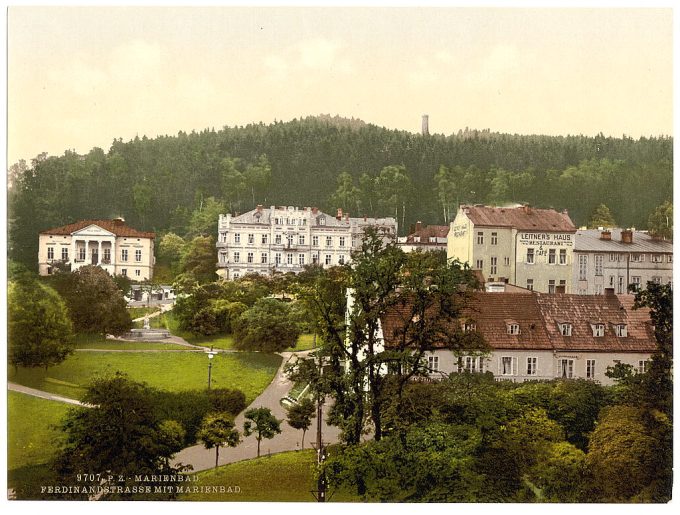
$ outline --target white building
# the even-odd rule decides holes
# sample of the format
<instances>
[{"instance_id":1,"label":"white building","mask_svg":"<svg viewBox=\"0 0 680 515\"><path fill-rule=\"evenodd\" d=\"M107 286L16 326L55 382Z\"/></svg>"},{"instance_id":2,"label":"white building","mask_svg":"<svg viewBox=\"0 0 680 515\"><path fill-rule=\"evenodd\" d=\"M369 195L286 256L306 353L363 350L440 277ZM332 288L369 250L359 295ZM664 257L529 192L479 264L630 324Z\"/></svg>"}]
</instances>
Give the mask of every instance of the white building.
<instances>
[{"instance_id":1,"label":"white building","mask_svg":"<svg viewBox=\"0 0 680 515\"><path fill-rule=\"evenodd\" d=\"M626 293L629 285L634 285L645 288L647 282L664 283L672 283L673 255L673 246L671 241L655 238L646 233L620 229L577 230L574 251L574 261L572 282L574 291L579 294L600 295L604 293L605 288L613 288L619 294Z\"/></svg>"},{"instance_id":2,"label":"white building","mask_svg":"<svg viewBox=\"0 0 680 515\"><path fill-rule=\"evenodd\" d=\"M561 213L551 209L538 209L527 205L516 207L494 207L479 205L462 205L448 232L447 258L467 263L472 269L481 271L487 282L505 282L525 288L545 293L572 292L572 277L573 249L576 230L566 211Z\"/></svg>"},{"instance_id":3,"label":"white building","mask_svg":"<svg viewBox=\"0 0 680 515\"><path fill-rule=\"evenodd\" d=\"M419 249L423 251L436 251L440 250L447 251L447 237L449 230L449 226L433 225L426 225L421 222L417 222L415 226L411 226L410 232L407 236L398 238L398 246L405 252L412 252Z\"/></svg>"},{"instance_id":4,"label":"white building","mask_svg":"<svg viewBox=\"0 0 680 515\"><path fill-rule=\"evenodd\" d=\"M352 250L360 247L364 230L368 227L375 227L390 238L397 238L397 221L393 218L351 218L340 209L335 217L314 208L276 207L265 208L258 206L253 210L238 216L228 214L219 216L217 247L218 253L217 274L224 279L235 279L251 273L270 274L277 272L300 272L305 265L317 263L325 267L339 265L349 262Z\"/></svg>"},{"instance_id":5,"label":"white building","mask_svg":"<svg viewBox=\"0 0 680 515\"><path fill-rule=\"evenodd\" d=\"M48 275L52 274L56 266L64 266L69 270L74 271L84 265L98 265L112 275L121 275L137 281L152 279L155 261L154 252L155 233L139 231L126 225L122 217L111 220L85 220L41 232L39 236L39 275Z\"/></svg>"}]
</instances>

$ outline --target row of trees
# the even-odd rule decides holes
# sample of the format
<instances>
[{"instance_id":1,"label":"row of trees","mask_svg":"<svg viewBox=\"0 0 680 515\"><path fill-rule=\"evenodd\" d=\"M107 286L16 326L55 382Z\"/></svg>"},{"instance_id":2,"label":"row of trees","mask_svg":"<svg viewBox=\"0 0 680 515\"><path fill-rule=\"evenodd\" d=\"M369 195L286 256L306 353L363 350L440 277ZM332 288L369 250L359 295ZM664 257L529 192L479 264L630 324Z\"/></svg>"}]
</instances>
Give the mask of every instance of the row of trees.
<instances>
[{"instance_id":1,"label":"row of trees","mask_svg":"<svg viewBox=\"0 0 680 515\"><path fill-rule=\"evenodd\" d=\"M524 201L540 206L568 209L577 225L582 225L599 203L607 204L621 224L645 228L651 209L669 199L672 182L672 138L639 138L526 136L471 132L445 137L440 135L426 136L384 129L368 124L343 124L335 120L310 118L291 122L249 126L128 141L115 140L107 151L96 148L82 156L70 151L59 157L38 156L30 163L19 163L11 168L12 184L9 196L9 256L33 269L37 253L37 234L43 230L78 220L122 215L133 226L163 234L173 232L185 238L215 234L216 213L252 209L257 204L314 205L333 213L338 206L360 215L397 215L402 231L417 220L432 223L449 221L458 203Z\"/></svg>"}]
</instances>

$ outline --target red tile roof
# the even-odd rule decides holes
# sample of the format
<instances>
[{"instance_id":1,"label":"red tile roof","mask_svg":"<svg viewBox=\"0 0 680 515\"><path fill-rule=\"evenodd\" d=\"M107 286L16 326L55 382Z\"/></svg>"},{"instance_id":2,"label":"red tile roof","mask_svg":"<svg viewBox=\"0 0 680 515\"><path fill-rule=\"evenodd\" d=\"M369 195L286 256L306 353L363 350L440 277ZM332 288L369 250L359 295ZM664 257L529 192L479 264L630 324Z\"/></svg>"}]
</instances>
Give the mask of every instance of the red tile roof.
<instances>
[{"instance_id":1,"label":"red tile roof","mask_svg":"<svg viewBox=\"0 0 680 515\"><path fill-rule=\"evenodd\" d=\"M531 230L575 232L576 228L566 212L561 213L551 209L540 209L526 206L505 208L501 207L479 206L465 205L461 207L475 226L506 227L513 227L519 230Z\"/></svg>"},{"instance_id":2,"label":"red tile roof","mask_svg":"<svg viewBox=\"0 0 680 515\"><path fill-rule=\"evenodd\" d=\"M128 226L123 222L119 220L83 220L71 224L42 231L40 234L55 235L70 235L91 225L95 225L120 237L146 238L155 239L155 233L139 231L133 228Z\"/></svg>"},{"instance_id":3,"label":"red tile roof","mask_svg":"<svg viewBox=\"0 0 680 515\"><path fill-rule=\"evenodd\" d=\"M414 243L414 237L420 237L420 243L429 243L429 238L433 237L438 238L446 238L450 228L448 225L426 225L416 230L407 236L406 243Z\"/></svg>"},{"instance_id":4,"label":"red tile roof","mask_svg":"<svg viewBox=\"0 0 680 515\"><path fill-rule=\"evenodd\" d=\"M653 352L656 347L647 309L632 310L633 296L629 295L618 296L523 293L499 293L475 292L468 307L463 310L461 319L468 319L476 323L476 330L482 334L492 349L614 352ZM395 344L395 336L403 325L404 316L408 316L408 307L395 307L382 320L383 331L386 345ZM605 323L605 337L593 337L591 322ZM573 336L561 336L559 322L571 323ZM614 324L626 324L628 336L619 338L614 331ZM520 334L516 335L507 334L510 322L519 324ZM461 321L452 321L451 324L461 324Z\"/></svg>"}]
</instances>

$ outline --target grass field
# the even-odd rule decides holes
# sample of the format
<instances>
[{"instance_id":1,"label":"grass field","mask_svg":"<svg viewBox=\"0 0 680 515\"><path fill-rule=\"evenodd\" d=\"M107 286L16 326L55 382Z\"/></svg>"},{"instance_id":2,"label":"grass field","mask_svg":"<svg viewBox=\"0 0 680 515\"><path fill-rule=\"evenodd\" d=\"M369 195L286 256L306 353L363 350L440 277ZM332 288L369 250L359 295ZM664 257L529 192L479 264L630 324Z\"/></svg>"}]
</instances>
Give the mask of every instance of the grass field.
<instances>
[{"instance_id":1,"label":"grass field","mask_svg":"<svg viewBox=\"0 0 680 515\"><path fill-rule=\"evenodd\" d=\"M8 380L34 388L77 399L81 398L91 378L120 371L127 373L133 380L142 381L154 387L174 391L205 388L207 384L208 360L204 353L199 352L145 353L77 352L62 363L47 370L19 368L16 372L13 367L8 367ZM244 392L247 405L270 383L281 363L281 357L273 354L245 353L218 354L214 359L212 369L212 388L237 388Z\"/></svg>"},{"instance_id":2,"label":"grass field","mask_svg":"<svg viewBox=\"0 0 680 515\"><path fill-rule=\"evenodd\" d=\"M60 431L54 427L63 417L71 406L67 404L38 398L12 391L8 391L7 403L8 411L8 470L14 470L24 467L46 463L53 455L57 447L57 440L61 435Z\"/></svg>"},{"instance_id":3,"label":"grass field","mask_svg":"<svg viewBox=\"0 0 680 515\"><path fill-rule=\"evenodd\" d=\"M143 317L148 314L154 313L160 311L160 307L134 307L132 308L127 308L128 312L132 319Z\"/></svg>"},{"instance_id":4,"label":"grass field","mask_svg":"<svg viewBox=\"0 0 680 515\"><path fill-rule=\"evenodd\" d=\"M128 342L108 339L100 335L76 334L75 349L99 349L122 350L184 350L188 348L182 346L169 342Z\"/></svg>"},{"instance_id":5,"label":"grass field","mask_svg":"<svg viewBox=\"0 0 680 515\"><path fill-rule=\"evenodd\" d=\"M315 489L313 470L316 463L316 452L311 450L281 453L222 466L216 469L199 473L199 481L187 485L204 486L218 486L239 487L240 493L202 493L180 495L179 500L188 501L276 502L316 502L309 490ZM330 490L331 502L357 502L360 498L347 491L334 492Z\"/></svg>"}]
</instances>

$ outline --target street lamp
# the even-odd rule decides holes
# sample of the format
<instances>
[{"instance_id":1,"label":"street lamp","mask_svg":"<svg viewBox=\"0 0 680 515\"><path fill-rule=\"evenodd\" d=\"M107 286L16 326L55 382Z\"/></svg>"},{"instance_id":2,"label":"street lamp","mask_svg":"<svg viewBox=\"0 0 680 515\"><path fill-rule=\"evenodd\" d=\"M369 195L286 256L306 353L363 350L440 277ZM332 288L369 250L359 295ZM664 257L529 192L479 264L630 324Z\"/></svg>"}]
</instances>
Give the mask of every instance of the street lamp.
<instances>
[{"instance_id":1,"label":"street lamp","mask_svg":"<svg viewBox=\"0 0 680 515\"><path fill-rule=\"evenodd\" d=\"M214 352L212 347L211 345L210 351L206 352L208 356L209 361L208 370L208 389L211 389L211 378L212 360L217 353L218 352Z\"/></svg>"}]
</instances>

